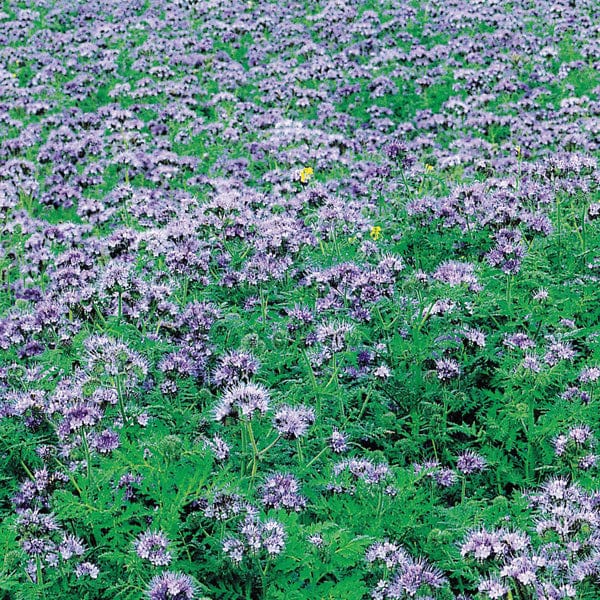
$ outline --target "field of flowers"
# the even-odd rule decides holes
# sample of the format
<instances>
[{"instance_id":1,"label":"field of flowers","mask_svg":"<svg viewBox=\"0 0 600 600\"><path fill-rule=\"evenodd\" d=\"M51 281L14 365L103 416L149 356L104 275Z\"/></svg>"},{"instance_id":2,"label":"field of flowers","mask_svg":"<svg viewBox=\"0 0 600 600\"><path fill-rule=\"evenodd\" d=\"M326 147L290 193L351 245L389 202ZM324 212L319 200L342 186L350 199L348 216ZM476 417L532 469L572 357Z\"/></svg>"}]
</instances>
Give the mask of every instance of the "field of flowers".
<instances>
[{"instance_id":1,"label":"field of flowers","mask_svg":"<svg viewBox=\"0 0 600 600\"><path fill-rule=\"evenodd\" d=\"M547 600L600 598L600 168L600 6L597 0L45 0L3 0L0 11L0 600L386 600Z\"/></svg>"}]
</instances>

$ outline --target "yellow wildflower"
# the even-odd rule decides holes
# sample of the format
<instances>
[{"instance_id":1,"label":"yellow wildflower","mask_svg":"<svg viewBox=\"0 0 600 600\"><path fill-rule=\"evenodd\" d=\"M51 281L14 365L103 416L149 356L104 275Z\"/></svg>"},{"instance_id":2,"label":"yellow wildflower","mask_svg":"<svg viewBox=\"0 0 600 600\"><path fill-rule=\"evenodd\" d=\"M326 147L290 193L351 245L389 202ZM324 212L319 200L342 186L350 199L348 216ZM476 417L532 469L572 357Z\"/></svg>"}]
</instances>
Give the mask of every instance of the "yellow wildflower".
<instances>
[{"instance_id":1,"label":"yellow wildflower","mask_svg":"<svg viewBox=\"0 0 600 600\"><path fill-rule=\"evenodd\" d=\"M380 226L372 226L370 232L370 237L375 241L376 241L381 237L382 229Z\"/></svg>"},{"instance_id":2,"label":"yellow wildflower","mask_svg":"<svg viewBox=\"0 0 600 600\"><path fill-rule=\"evenodd\" d=\"M515 152L517 157L521 157L522 151L520 145L516 145L518 146L515 146Z\"/></svg>"},{"instance_id":3,"label":"yellow wildflower","mask_svg":"<svg viewBox=\"0 0 600 600\"><path fill-rule=\"evenodd\" d=\"M425 167L426 172L429 173L433 172L434 170L434 166L430 164L426 164Z\"/></svg>"},{"instance_id":4,"label":"yellow wildflower","mask_svg":"<svg viewBox=\"0 0 600 600\"><path fill-rule=\"evenodd\" d=\"M313 177L314 173L312 167L305 167L300 171L299 175L301 183L306 184Z\"/></svg>"}]
</instances>

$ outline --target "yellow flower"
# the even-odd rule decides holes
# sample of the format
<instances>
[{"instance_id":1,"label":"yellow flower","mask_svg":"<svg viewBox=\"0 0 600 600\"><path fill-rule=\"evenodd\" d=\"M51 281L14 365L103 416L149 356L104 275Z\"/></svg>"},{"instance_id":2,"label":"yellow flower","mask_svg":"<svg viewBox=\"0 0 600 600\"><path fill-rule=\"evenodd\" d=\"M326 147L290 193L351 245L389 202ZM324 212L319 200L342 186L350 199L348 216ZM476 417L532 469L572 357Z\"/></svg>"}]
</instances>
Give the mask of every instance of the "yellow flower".
<instances>
[{"instance_id":1,"label":"yellow flower","mask_svg":"<svg viewBox=\"0 0 600 600\"><path fill-rule=\"evenodd\" d=\"M380 226L372 226L370 232L370 237L375 241L376 241L381 237L382 229Z\"/></svg>"},{"instance_id":2,"label":"yellow flower","mask_svg":"<svg viewBox=\"0 0 600 600\"><path fill-rule=\"evenodd\" d=\"M306 167L301 170L299 174L301 183L306 184L313 177L314 173L312 167Z\"/></svg>"},{"instance_id":3,"label":"yellow flower","mask_svg":"<svg viewBox=\"0 0 600 600\"><path fill-rule=\"evenodd\" d=\"M517 157L521 157L522 151L520 146L518 145L516 146L515 147L515 152Z\"/></svg>"},{"instance_id":4,"label":"yellow flower","mask_svg":"<svg viewBox=\"0 0 600 600\"><path fill-rule=\"evenodd\" d=\"M426 164L425 167L426 172L429 173L433 172L434 170L434 166L430 164Z\"/></svg>"}]
</instances>

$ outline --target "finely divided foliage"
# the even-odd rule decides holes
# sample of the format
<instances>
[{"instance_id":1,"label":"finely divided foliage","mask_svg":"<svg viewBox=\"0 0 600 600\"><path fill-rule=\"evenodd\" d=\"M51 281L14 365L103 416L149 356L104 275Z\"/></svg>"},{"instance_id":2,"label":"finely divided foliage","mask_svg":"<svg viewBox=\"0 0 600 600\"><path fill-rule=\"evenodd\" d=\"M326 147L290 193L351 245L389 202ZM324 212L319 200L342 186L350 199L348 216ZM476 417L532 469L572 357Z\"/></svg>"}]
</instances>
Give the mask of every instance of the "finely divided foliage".
<instances>
[{"instance_id":1,"label":"finely divided foliage","mask_svg":"<svg viewBox=\"0 0 600 600\"><path fill-rule=\"evenodd\" d=\"M600 598L599 384L600 371L600 12L597 0L315 0L310 2L263 0L3 0L0 8L0 599L175 600L555 600Z\"/></svg>"}]
</instances>

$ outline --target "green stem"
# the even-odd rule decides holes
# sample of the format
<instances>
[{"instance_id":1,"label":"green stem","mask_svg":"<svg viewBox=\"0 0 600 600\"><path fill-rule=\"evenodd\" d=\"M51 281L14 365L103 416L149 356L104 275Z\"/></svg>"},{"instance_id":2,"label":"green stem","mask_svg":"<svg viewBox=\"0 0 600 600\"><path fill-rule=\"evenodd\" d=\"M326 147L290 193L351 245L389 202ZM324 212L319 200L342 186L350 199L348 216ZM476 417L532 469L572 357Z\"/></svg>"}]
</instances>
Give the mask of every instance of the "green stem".
<instances>
[{"instance_id":1,"label":"green stem","mask_svg":"<svg viewBox=\"0 0 600 600\"><path fill-rule=\"evenodd\" d=\"M125 410L125 406L123 390L122 388L120 375L117 375L115 379L115 386L117 391L119 411L123 420L123 426L127 425L127 419Z\"/></svg>"},{"instance_id":2,"label":"green stem","mask_svg":"<svg viewBox=\"0 0 600 600\"><path fill-rule=\"evenodd\" d=\"M122 318L122 293L120 290L118 293L118 321L121 322Z\"/></svg>"},{"instance_id":3,"label":"green stem","mask_svg":"<svg viewBox=\"0 0 600 600\"><path fill-rule=\"evenodd\" d=\"M95 302L92 303L96 314L103 324L104 323L106 322L106 320Z\"/></svg>"},{"instance_id":4,"label":"green stem","mask_svg":"<svg viewBox=\"0 0 600 600\"><path fill-rule=\"evenodd\" d=\"M407 181L405 176L404 169L400 168L399 170L400 172L401 178L405 188L407 196L412 200L413 196L411 192Z\"/></svg>"},{"instance_id":5,"label":"green stem","mask_svg":"<svg viewBox=\"0 0 600 600\"><path fill-rule=\"evenodd\" d=\"M302 449L301 442L300 438L297 438L296 441L297 455L299 466L301 466L303 462L304 462Z\"/></svg>"},{"instance_id":6,"label":"green stem","mask_svg":"<svg viewBox=\"0 0 600 600\"><path fill-rule=\"evenodd\" d=\"M369 386L365 399L362 405L357 418L357 420L359 423L365 411L372 392L372 386Z\"/></svg>"},{"instance_id":7,"label":"green stem","mask_svg":"<svg viewBox=\"0 0 600 600\"><path fill-rule=\"evenodd\" d=\"M261 577L262 596L264 600L266 600L268 591L267 586L267 574L269 566L269 560L268 557L263 568L261 568L259 563L259 569Z\"/></svg>"},{"instance_id":8,"label":"green stem","mask_svg":"<svg viewBox=\"0 0 600 600\"><path fill-rule=\"evenodd\" d=\"M246 423L249 437L253 452L252 465L251 478L254 479L257 471L257 467L259 456L260 456L254 435L252 425L250 420L247 420Z\"/></svg>"},{"instance_id":9,"label":"green stem","mask_svg":"<svg viewBox=\"0 0 600 600\"><path fill-rule=\"evenodd\" d=\"M512 313L511 308L511 293L512 289L513 277L512 275L507 275L506 286L506 297L507 309L509 312L509 314Z\"/></svg>"},{"instance_id":10,"label":"green stem","mask_svg":"<svg viewBox=\"0 0 600 600\"><path fill-rule=\"evenodd\" d=\"M85 430L82 430L81 436L82 442L82 446L86 462L86 469L87 487L89 488L91 473L91 456L88 442L87 437Z\"/></svg>"},{"instance_id":11,"label":"green stem","mask_svg":"<svg viewBox=\"0 0 600 600\"><path fill-rule=\"evenodd\" d=\"M36 556L36 584L42 586L43 584L43 580L42 569L41 560L39 556Z\"/></svg>"},{"instance_id":12,"label":"green stem","mask_svg":"<svg viewBox=\"0 0 600 600\"><path fill-rule=\"evenodd\" d=\"M377 517L378 521L380 519L382 514L383 500L383 492L381 488L379 488L378 493L378 502L376 512Z\"/></svg>"},{"instance_id":13,"label":"green stem","mask_svg":"<svg viewBox=\"0 0 600 600\"><path fill-rule=\"evenodd\" d=\"M261 458L263 454L264 454L270 449L278 442L281 437L282 436L278 435L273 442L272 442L267 446L263 449L258 452L258 457Z\"/></svg>"},{"instance_id":14,"label":"green stem","mask_svg":"<svg viewBox=\"0 0 600 600\"><path fill-rule=\"evenodd\" d=\"M318 454L305 465L305 470L308 470L323 454L327 449L327 447L324 447Z\"/></svg>"},{"instance_id":15,"label":"green stem","mask_svg":"<svg viewBox=\"0 0 600 600\"><path fill-rule=\"evenodd\" d=\"M240 476L243 477L245 473L245 461L247 453L247 447L248 443L247 438L247 428L245 427L240 428L241 440L242 459L240 462Z\"/></svg>"}]
</instances>

